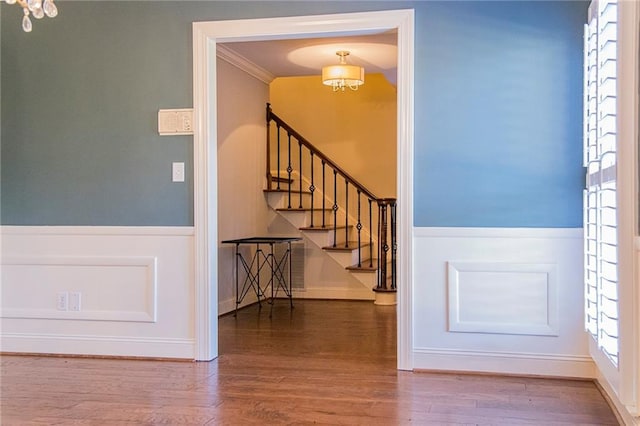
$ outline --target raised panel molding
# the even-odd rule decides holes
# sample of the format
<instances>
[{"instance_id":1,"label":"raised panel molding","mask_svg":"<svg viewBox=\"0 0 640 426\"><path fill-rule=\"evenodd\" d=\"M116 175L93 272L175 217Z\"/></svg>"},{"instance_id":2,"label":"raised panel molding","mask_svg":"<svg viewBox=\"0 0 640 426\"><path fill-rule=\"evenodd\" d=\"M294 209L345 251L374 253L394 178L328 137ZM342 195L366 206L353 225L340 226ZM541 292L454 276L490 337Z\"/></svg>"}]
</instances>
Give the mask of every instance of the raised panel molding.
<instances>
[{"instance_id":1,"label":"raised panel molding","mask_svg":"<svg viewBox=\"0 0 640 426\"><path fill-rule=\"evenodd\" d=\"M73 256L65 257L33 256L4 258L2 260L2 318L39 319L58 319L104 321L156 322L157 316L157 257L105 257ZM74 291L93 296L93 300L82 300L80 311L58 310L51 306L57 293L61 291ZM123 310L122 300L116 296L125 292L129 297ZM42 301L42 294L34 297L37 293L47 293L48 289L51 293L47 301ZM131 298L131 294L139 297Z\"/></svg>"},{"instance_id":2,"label":"raised panel molding","mask_svg":"<svg viewBox=\"0 0 640 426\"><path fill-rule=\"evenodd\" d=\"M582 228L413 228L414 265L413 278L414 309L421 314L415 318L413 356L414 369L422 369L544 375L574 377L594 377L594 364L589 355L588 338L584 330L583 303L584 302Z\"/></svg>"},{"instance_id":3,"label":"raised panel molding","mask_svg":"<svg viewBox=\"0 0 640 426\"><path fill-rule=\"evenodd\" d=\"M196 358L193 318L195 301L194 288L194 227L28 226L1 226L0 233L2 238L1 269L1 315L0 345L3 352L172 358ZM70 310L71 306L58 306L58 295L80 293L80 310Z\"/></svg>"},{"instance_id":4,"label":"raised panel molding","mask_svg":"<svg viewBox=\"0 0 640 426\"><path fill-rule=\"evenodd\" d=\"M448 290L449 331L456 332L486 333L558 336L558 310L556 268L556 264L538 263L466 262L450 262L448 264L447 286Z\"/></svg>"}]
</instances>

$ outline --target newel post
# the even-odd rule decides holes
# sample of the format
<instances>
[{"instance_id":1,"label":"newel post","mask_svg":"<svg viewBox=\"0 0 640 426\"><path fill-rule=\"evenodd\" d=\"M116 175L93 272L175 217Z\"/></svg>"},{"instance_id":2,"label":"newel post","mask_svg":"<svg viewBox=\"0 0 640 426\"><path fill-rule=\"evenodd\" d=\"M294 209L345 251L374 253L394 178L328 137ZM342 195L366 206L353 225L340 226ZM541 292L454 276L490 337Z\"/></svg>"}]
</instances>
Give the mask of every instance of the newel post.
<instances>
[{"instance_id":1,"label":"newel post","mask_svg":"<svg viewBox=\"0 0 640 426\"><path fill-rule=\"evenodd\" d=\"M266 186L268 190L272 189L273 180L271 172L270 161L270 127L272 111L270 103L267 103L266 106L266 176L267 182Z\"/></svg>"},{"instance_id":2,"label":"newel post","mask_svg":"<svg viewBox=\"0 0 640 426\"><path fill-rule=\"evenodd\" d=\"M378 231L378 262L379 262L377 287L373 289L376 293L376 299L375 304L382 305L392 305L396 304L396 256L397 252L396 211L396 198L385 198L377 200L379 212ZM389 263L389 254L391 258Z\"/></svg>"},{"instance_id":3,"label":"newel post","mask_svg":"<svg viewBox=\"0 0 640 426\"><path fill-rule=\"evenodd\" d=\"M397 204L395 199L392 199L392 201L390 204L391 226L391 290L395 291L397 288L397 226Z\"/></svg>"}]
</instances>

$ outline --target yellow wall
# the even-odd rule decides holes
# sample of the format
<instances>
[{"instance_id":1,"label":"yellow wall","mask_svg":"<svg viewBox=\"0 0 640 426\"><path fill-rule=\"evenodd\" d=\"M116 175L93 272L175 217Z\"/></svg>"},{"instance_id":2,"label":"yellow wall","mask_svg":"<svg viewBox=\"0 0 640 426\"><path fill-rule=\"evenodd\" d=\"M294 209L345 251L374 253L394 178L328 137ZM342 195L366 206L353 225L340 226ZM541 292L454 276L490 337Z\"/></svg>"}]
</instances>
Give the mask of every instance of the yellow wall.
<instances>
[{"instance_id":1,"label":"yellow wall","mask_svg":"<svg viewBox=\"0 0 640 426\"><path fill-rule=\"evenodd\" d=\"M334 92L330 87L322 85L320 76L288 77L276 78L270 85L270 100L274 113L283 119L320 150L372 192L378 197L396 197L396 89L380 74L366 74L365 84L356 91Z\"/></svg>"}]
</instances>

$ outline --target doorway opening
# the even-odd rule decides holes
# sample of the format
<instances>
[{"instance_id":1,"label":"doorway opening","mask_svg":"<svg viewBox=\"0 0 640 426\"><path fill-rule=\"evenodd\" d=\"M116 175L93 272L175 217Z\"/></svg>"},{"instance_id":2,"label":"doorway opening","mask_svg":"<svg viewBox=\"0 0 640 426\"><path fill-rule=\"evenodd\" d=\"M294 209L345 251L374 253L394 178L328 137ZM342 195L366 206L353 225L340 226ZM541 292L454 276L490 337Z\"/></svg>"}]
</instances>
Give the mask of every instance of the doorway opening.
<instances>
[{"instance_id":1,"label":"doorway opening","mask_svg":"<svg viewBox=\"0 0 640 426\"><path fill-rule=\"evenodd\" d=\"M398 209L398 253L397 366L401 369L411 369L411 237L412 215L413 89L413 10L347 14L195 23L194 28L194 177L195 279L195 331L196 337L195 358L199 360L214 359L218 354L217 340L218 312L217 284L218 280L217 261L218 247L217 224L218 183L217 170L217 119L218 109L216 75L216 44L226 42L304 38L333 35L338 36L358 35L369 31L396 30L398 34L398 71L397 100L398 104L397 137L398 162L397 173L398 198L402 203Z\"/></svg>"}]
</instances>

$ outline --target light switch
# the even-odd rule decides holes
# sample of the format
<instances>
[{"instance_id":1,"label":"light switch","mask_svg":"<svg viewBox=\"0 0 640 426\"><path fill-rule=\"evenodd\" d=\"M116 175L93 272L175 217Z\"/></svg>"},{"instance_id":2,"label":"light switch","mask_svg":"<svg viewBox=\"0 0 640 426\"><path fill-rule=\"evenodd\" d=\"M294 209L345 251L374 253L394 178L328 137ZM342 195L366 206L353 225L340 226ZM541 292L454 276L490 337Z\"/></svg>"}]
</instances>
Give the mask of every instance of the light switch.
<instances>
[{"instance_id":1,"label":"light switch","mask_svg":"<svg viewBox=\"0 0 640 426\"><path fill-rule=\"evenodd\" d=\"M173 162L172 165L172 181L175 182L184 182L185 180L185 166L184 162Z\"/></svg>"}]
</instances>

